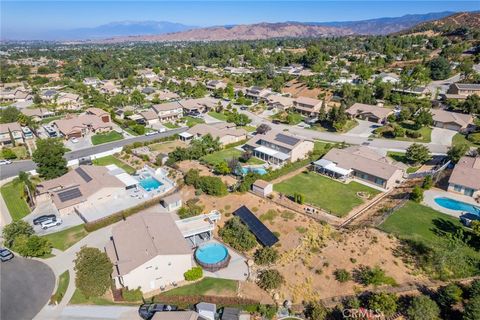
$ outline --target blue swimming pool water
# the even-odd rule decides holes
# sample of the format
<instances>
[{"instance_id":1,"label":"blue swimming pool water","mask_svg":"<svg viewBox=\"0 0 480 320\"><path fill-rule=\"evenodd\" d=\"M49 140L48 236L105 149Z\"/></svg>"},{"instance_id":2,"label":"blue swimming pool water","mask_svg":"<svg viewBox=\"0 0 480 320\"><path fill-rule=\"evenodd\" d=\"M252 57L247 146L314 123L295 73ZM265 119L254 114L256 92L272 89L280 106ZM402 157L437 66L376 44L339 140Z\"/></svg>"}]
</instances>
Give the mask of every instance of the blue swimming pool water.
<instances>
[{"instance_id":1,"label":"blue swimming pool water","mask_svg":"<svg viewBox=\"0 0 480 320\"><path fill-rule=\"evenodd\" d=\"M224 245L217 243L211 243L202 246L198 248L195 252L195 257L200 263L211 264L215 264L223 261L227 258L228 254L228 250Z\"/></svg>"},{"instance_id":2,"label":"blue swimming pool water","mask_svg":"<svg viewBox=\"0 0 480 320\"><path fill-rule=\"evenodd\" d=\"M480 216L480 207L475 206L470 204L445 197L438 197L440 198L435 198L434 201L439 205L445 208L458 211L462 211L474 214Z\"/></svg>"},{"instance_id":3,"label":"blue swimming pool water","mask_svg":"<svg viewBox=\"0 0 480 320\"><path fill-rule=\"evenodd\" d=\"M242 174L246 174L250 172L253 172L262 175L267 174L267 170L264 168L258 167L260 168L248 167L242 167L241 170Z\"/></svg>"},{"instance_id":4,"label":"blue swimming pool water","mask_svg":"<svg viewBox=\"0 0 480 320\"><path fill-rule=\"evenodd\" d=\"M163 185L161 182L156 179L152 177L147 177L149 178L141 179L139 183L141 187L147 191L150 191L158 189L159 187Z\"/></svg>"}]
</instances>

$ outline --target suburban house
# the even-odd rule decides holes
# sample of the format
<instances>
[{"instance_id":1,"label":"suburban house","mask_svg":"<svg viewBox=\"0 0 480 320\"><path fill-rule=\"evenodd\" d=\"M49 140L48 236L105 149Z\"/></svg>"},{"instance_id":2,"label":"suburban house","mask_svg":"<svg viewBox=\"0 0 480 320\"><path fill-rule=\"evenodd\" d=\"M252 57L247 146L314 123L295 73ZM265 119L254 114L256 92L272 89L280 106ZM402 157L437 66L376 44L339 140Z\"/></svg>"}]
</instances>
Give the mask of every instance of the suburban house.
<instances>
[{"instance_id":1,"label":"suburban house","mask_svg":"<svg viewBox=\"0 0 480 320\"><path fill-rule=\"evenodd\" d=\"M125 183L112 173L107 167L98 166L81 165L75 169L68 172L62 176L51 180L43 181L37 185L37 199L42 200L51 200L61 215L76 212L80 212L84 206L88 206L97 201L114 201L117 197L124 196L124 191L127 187Z\"/></svg>"},{"instance_id":2,"label":"suburban house","mask_svg":"<svg viewBox=\"0 0 480 320\"><path fill-rule=\"evenodd\" d=\"M118 87L117 86L113 80L109 80L104 82L103 81L101 88L100 86L100 91L103 93L107 94L114 95L121 92L122 90Z\"/></svg>"},{"instance_id":3,"label":"suburban house","mask_svg":"<svg viewBox=\"0 0 480 320\"><path fill-rule=\"evenodd\" d=\"M287 97L279 95L269 95L267 98L267 106L270 108L274 108L280 111L288 110L289 109L293 107L294 103L294 99L290 97Z\"/></svg>"},{"instance_id":4,"label":"suburban house","mask_svg":"<svg viewBox=\"0 0 480 320\"><path fill-rule=\"evenodd\" d=\"M225 89L227 85L223 82L219 80L211 80L207 82L206 85L207 90L212 91L214 91L220 89Z\"/></svg>"},{"instance_id":5,"label":"suburban house","mask_svg":"<svg viewBox=\"0 0 480 320\"><path fill-rule=\"evenodd\" d=\"M321 101L317 99L306 97L301 96L301 97L296 98L293 103L295 110L300 113L307 116L313 117L317 115L322 105L322 101Z\"/></svg>"},{"instance_id":6,"label":"suburban house","mask_svg":"<svg viewBox=\"0 0 480 320\"><path fill-rule=\"evenodd\" d=\"M467 130L469 126L473 125L474 119L470 114L466 114L446 111L441 109L433 109L431 110L434 126L438 127L452 130L457 131L462 131Z\"/></svg>"},{"instance_id":7,"label":"suburban house","mask_svg":"<svg viewBox=\"0 0 480 320\"><path fill-rule=\"evenodd\" d=\"M177 225L169 214L163 214L156 212L145 212L130 217L114 226L110 240L105 249L114 266L113 276L117 288L140 289L144 292L153 291L184 280L184 273L193 267L192 258L192 251Z\"/></svg>"},{"instance_id":8,"label":"suburban house","mask_svg":"<svg viewBox=\"0 0 480 320\"><path fill-rule=\"evenodd\" d=\"M100 117L96 115L92 114L82 114L84 115L72 116L64 119L56 120L52 123L53 127L57 129L66 139L82 137L89 133L98 133L111 131L113 127L111 122L105 122L106 117Z\"/></svg>"},{"instance_id":9,"label":"suburban house","mask_svg":"<svg viewBox=\"0 0 480 320\"><path fill-rule=\"evenodd\" d=\"M80 95L72 93L60 93L58 96L57 100L57 104L62 107L66 109L75 110L80 108L81 106L81 100Z\"/></svg>"},{"instance_id":10,"label":"suburban house","mask_svg":"<svg viewBox=\"0 0 480 320\"><path fill-rule=\"evenodd\" d=\"M253 86L251 87L246 89L246 91L245 96L255 102L259 102L260 100L265 99L269 94L270 96L271 92L270 90L255 86Z\"/></svg>"},{"instance_id":11,"label":"suburban house","mask_svg":"<svg viewBox=\"0 0 480 320\"><path fill-rule=\"evenodd\" d=\"M466 99L468 96L476 94L476 95L480 96L480 84L476 84L456 83L452 83L447 91L446 98L449 98Z\"/></svg>"},{"instance_id":12,"label":"suburban house","mask_svg":"<svg viewBox=\"0 0 480 320\"><path fill-rule=\"evenodd\" d=\"M22 128L19 123L15 122L11 122L13 123L0 123L0 143L2 146L11 145L18 143L22 143L24 142L24 138Z\"/></svg>"},{"instance_id":13,"label":"suburban house","mask_svg":"<svg viewBox=\"0 0 480 320\"><path fill-rule=\"evenodd\" d=\"M254 156L275 165L281 166L288 162L294 162L308 157L309 153L313 151L314 145L312 141L300 138L287 133L271 130L264 134L258 134L256 135L244 145L244 149L251 151Z\"/></svg>"},{"instance_id":14,"label":"suburban house","mask_svg":"<svg viewBox=\"0 0 480 320\"><path fill-rule=\"evenodd\" d=\"M33 97L26 89L22 88L13 89L13 90L9 89L0 91L0 101L5 102L22 102L30 100L34 99L33 98Z\"/></svg>"},{"instance_id":15,"label":"suburban house","mask_svg":"<svg viewBox=\"0 0 480 320\"><path fill-rule=\"evenodd\" d=\"M388 73L382 72L375 77L378 77L382 82L387 83L396 84L400 82L400 76L394 73Z\"/></svg>"},{"instance_id":16,"label":"suburban house","mask_svg":"<svg viewBox=\"0 0 480 320\"><path fill-rule=\"evenodd\" d=\"M203 97L205 98L191 99L184 99L177 102L183 107L185 114L195 114L204 113L214 109L220 104L225 107L226 103L221 101L221 100L210 97Z\"/></svg>"},{"instance_id":17,"label":"suburban house","mask_svg":"<svg viewBox=\"0 0 480 320\"><path fill-rule=\"evenodd\" d=\"M153 111L156 112L158 118L160 122L168 122L175 121L183 117L183 110L182 105L181 105L177 102L167 102L169 103L157 104L152 106Z\"/></svg>"},{"instance_id":18,"label":"suburban house","mask_svg":"<svg viewBox=\"0 0 480 320\"><path fill-rule=\"evenodd\" d=\"M448 191L450 192L457 193L476 198L479 196L480 184L480 158L475 157L463 156L455 166L449 179L448 184Z\"/></svg>"},{"instance_id":19,"label":"suburban house","mask_svg":"<svg viewBox=\"0 0 480 320\"><path fill-rule=\"evenodd\" d=\"M248 139L247 138L247 131L243 129L239 129L233 124L222 122L217 123L209 124L198 124L189 129L187 132L190 136L184 135L179 136L184 140L197 139L209 134L214 138L218 138L221 145L226 145Z\"/></svg>"},{"instance_id":20,"label":"suburban house","mask_svg":"<svg viewBox=\"0 0 480 320\"><path fill-rule=\"evenodd\" d=\"M401 180L406 169L405 166L399 163L395 163L386 157L367 147L363 146L353 146L343 149L333 148L319 160L313 162L313 170L339 180L346 181L353 179L373 185L387 190L392 188Z\"/></svg>"},{"instance_id":21,"label":"suburban house","mask_svg":"<svg viewBox=\"0 0 480 320\"><path fill-rule=\"evenodd\" d=\"M160 204L166 209L169 211L174 211L179 209L182 205L182 200L179 192L167 196L160 200Z\"/></svg>"},{"instance_id":22,"label":"suburban house","mask_svg":"<svg viewBox=\"0 0 480 320\"><path fill-rule=\"evenodd\" d=\"M359 103L356 103L346 110L346 113L352 118L358 118L364 120L381 124L386 123L388 116L394 113L392 109L371 105Z\"/></svg>"},{"instance_id":23,"label":"suburban house","mask_svg":"<svg viewBox=\"0 0 480 320\"><path fill-rule=\"evenodd\" d=\"M43 119L54 116L55 112L49 110L44 108L26 108L21 110L21 113L32 118L32 120L36 122L40 122Z\"/></svg>"},{"instance_id":24,"label":"suburban house","mask_svg":"<svg viewBox=\"0 0 480 320\"><path fill-rule=\"evenodd\" d=\"M397 92L402 94L406 94L413 95L420 97L425 97L431 93L428 87L418 86L420 87L410 88L392 88L393 93L394 92Z\"/></svg>"},{"instance_id":25,"label":"suburban house","mask_svg":"<svg viewBox=\"0 0 480 320\"><path fill-rule=\"evenodd\" d=\"M157 113L152 109L150 109L140 112L140 114L143 118L148 126L156 123L159 123L160 120Z\"/></svg>"},{"instance_id":26,"label":"suburban house","mask_svg":"<svg viewBox=\"0 0 480 320\"><path fill-rule=\"evenodd\" d=\"M84 84L88 86L95 86L101 83L101 82L98 78L88 77L83 80L83 84Z\"/></svg>"},{"instance_id":27,"label":"suburban house","mask_svg":"<svg viewBox=\"0 0 480 320\"><path fill-rule=\"evenodd\" d=\"M94 115L101 119L103 121L101 122L107 123L111 122L111 120L109 112L99 108L91 107L86 110L86 114L89 115Z\"/></svg>"}]
</instances>

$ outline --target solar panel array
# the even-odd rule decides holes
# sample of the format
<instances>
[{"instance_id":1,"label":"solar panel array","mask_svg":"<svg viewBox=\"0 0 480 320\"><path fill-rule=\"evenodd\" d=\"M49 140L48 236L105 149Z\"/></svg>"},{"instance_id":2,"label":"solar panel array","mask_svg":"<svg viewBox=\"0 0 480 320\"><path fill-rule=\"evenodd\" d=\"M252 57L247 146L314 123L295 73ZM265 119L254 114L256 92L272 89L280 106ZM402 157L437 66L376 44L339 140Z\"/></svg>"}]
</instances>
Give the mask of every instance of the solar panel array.
<instances>
[{"instance_id":1,"label":"solar panel array","mask_svg":"<svg viewBox=\"0 0 480 320\"><path fill-rule=\"evenodd\" d=\"M232 213L237 216L241 219L243 223L247 225L250 230L256 237L260 243L264 246L270 247L280 240L279 239L245 206L242 206Z\"/></svg>"},{"instance_id":2,"label":"solar panel array","mask_svg":"<svg viewBox=\"0 0 480 320\"><path fill-rule=\"evenodd\" d=\"M64 191L58 193L58 196L61 202L63 202L71 200L82 196L82 194L79 188L74 188Z\"/></svg>"},{"instance_id":3,"label":"solar panel array","mask_svg":"<svg viewBox=\"0 0 480 320\"><path fill-rule=\"evenodd\" d=\"M83 178L85 182L88 182L92 180L92 177L86 173L83 169L84 168L79 167L74 170Z\"/></svg>"},{"instance_id":4,"label":"solar panel array","mask_svg":"<svg viewBox=\"0 0 480 320\"><path fill-rule=\"evenodd\" d=\"M300 140L300 139L280 133L276 135L275 140L289 145L292 146L296 145Z\"/></svg>"}]
</instances>

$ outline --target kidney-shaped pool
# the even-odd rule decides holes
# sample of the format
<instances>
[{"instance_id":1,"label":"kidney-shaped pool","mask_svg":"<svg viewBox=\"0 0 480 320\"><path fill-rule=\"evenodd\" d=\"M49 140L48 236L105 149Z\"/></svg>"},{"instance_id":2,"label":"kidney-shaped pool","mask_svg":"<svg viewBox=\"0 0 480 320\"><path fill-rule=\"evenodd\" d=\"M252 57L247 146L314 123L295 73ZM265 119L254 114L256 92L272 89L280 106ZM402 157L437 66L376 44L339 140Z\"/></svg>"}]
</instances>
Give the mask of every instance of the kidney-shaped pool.
<instances>
[{"instance_id":1,"label":"kidney-shaped pool","mask_svg":"<svg viewBox=\"0 0 480 320\"><path fill-rule=\"evenodd\" d=\"M434 199L435 203L442 207L452 210L458 211L462 211L474 214L480 216L480 207L470 204L453 199L446 197L439 197Z\"/></svg>"}]
</instances>

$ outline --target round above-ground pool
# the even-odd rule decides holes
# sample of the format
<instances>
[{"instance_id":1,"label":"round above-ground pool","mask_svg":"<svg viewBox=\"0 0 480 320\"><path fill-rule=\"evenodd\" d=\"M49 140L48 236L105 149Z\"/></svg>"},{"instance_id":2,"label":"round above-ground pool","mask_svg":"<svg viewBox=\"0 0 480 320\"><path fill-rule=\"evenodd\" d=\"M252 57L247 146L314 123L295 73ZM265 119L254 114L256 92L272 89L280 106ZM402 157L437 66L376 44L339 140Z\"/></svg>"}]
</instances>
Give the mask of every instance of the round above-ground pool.
<instances>
[{"instance_id":1,"label":"round above-ground pool","mask_svg":"<svg viewBox=\"0 0 480 320\"><path fill-rule=\"evenodd\" d=\"M223 245L219 243L210 243L201 246L197 248L194 255L197 263L204 269L208 271L213 272L228 266L230 260L230 256L227 248Z\"/></svg>"}]
</instances>

